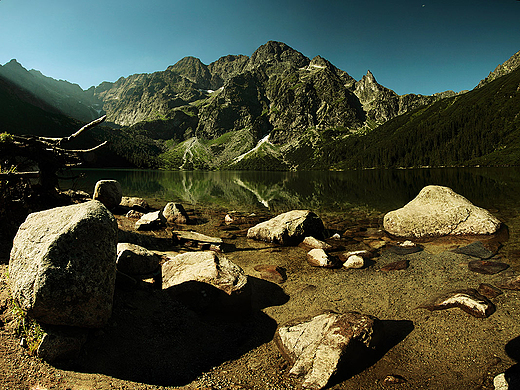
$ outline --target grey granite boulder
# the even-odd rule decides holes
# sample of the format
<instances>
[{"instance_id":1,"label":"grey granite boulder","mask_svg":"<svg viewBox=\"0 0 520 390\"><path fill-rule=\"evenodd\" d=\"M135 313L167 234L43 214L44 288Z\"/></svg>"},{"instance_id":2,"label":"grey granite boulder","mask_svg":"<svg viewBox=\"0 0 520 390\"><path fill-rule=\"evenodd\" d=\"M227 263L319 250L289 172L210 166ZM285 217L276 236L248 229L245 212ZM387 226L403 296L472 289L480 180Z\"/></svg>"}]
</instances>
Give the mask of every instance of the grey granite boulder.
<instances>
[{"instance_id":1,"label":"grey granite boulder","mask_svg":"<svg viewBox=\"0 0 520 390\"><path fill-rule=\"evenodd\" d=\"M117 224L113 216L101 202L91 201L86 203L56 208L31 214L20 227L14 239L9 265L9 283L13 297L22 309L37 321L47 324L86 327L103 327L111 316L116 272Z\"/></svg>"},{"instance_id":2,"label":"grey granite boulder","mask_svg":"<svg viewBox=\"0 0 520 390\"><path fill-rule=\"evenodd\" d=\"M317 238L322 238L324 233L324 226L322 220L314 213L308 210L294 210L279 215L267 221L258 224L248 230L247 237L258 240L277 243L284 245L288 245L300 243L305 237L310 236Z\"/></svg>"},{"instance_id":3,"label":"grey granite boulder","mask_svg":"<svg viewBox=\"0 0 520 390\"><path fill-rule=\"evenodd\" d=\"M377 319L373 317L353 312L349 312L342 314L329 312L315 316L308 320L296 320L279 327L275 336L275 340L284 357L293 365L288 374L297 377L303 377L302 387L308 389L321 389L325 387L332 375L336 372L339 361L352 341L356 339L368 347L372 347L372 337Z\"/></svg>"},{"instance_id":4,"label":"grey granite boulder","mask_svg":"<svg viewBox=\"0 0 520 390\"><path fill-rule=\"evenodd\" d=\"M160 211L156 211L145 214L136 222L135 227L136 230L153 230L165 226L166 220Z\"/></svg>"},{"instance_id":5,"label":"grey granite boulder","mask_svg":"<svg viewBox=\"0 0 520 390\"><path fill-rule=\"evenodd\" d=\"M143 275L152 273L158 269L161 261L161 258L156 254L143 247L129 243L119 243L117 246L117 268L119 271L129 275Z\"/></svg>"},{"instance_id":6,"label":"grey granite boulder","mask_svg":"<svg viewBox=\"0 0 520 390\"><path fill-rule=\"evenodd\" d=\"M102 202L108 209L112 209L119 205L122 199L122 188L119 182L115 180L101 180L96 183L93 196L93 199Z\"/></svg>"},{"instance_id":7,"label":"grey granite boulder","mask_svg":"<svg viewBox=\"0 0 520 390\"><path fill-rule=\"evenodd\" d=\"M499 229L501 224L499 220L486 210L473 205L470 201L445 186L425 186L414 199L402 208L390 212L385 215L383 223L385 230L392 235L404 237L429 237L451 235L478 235L493 234Z\"/></svg>"},{"instance_id":8,"label":"grey granite boulder","mask_svg":"<svg viewBox=\"0 0 520 390\"><path fill-rule=\"evenodd\" d=\"M199 307L212 305L216 302L220 307L234 308L241 310L250 307L250 288L247 276L241 268L223 256L211 251L204 251L200 252L188 252L173 257L162 265L162 288L171 290L174 294L181 295L189 299L189 303Z\"/></svg>"},{"instance_id":9,"label":"grey granite boulder","mask_svg":"<svg viewBox=\"0 0 520 390\"><path fill-rule=\"evenodd\" d=\"M184 208L182 204L170 202L163 208L162 213L167 222L171 223L180 224L185 224L189 223L189 217Z\"/></svg>"}]
</instances>

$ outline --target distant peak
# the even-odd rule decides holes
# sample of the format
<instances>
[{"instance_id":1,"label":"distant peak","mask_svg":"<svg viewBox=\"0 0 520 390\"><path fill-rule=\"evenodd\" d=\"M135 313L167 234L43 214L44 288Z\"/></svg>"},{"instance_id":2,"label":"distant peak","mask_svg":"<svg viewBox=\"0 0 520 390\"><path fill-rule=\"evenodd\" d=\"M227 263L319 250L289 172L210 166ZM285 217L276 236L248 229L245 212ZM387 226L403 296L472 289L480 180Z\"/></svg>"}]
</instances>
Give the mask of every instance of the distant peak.
<instances>
[{"instance_id":1,"label":"distant peak","mask_svg":"<svg viewBox=\"0 0 520 390\"><path fill-rule=\"evenodd\" d=\"M9 62L4 65L4 67L11 68L20 68L24 69L22 65L15 59L11 59Z\"/></svg>"},{"instance_id":2,"label":"distant peak","mask_svg":"<svg viewBox=\"0 0 520 390\"><path fill-rule=\"evenodd\" d=\"M310 61L309 59L283 42L273 41L268 41L267 43L259 47L252 55L250 59L251 64L254 66L264 63L273 61L278 62L289 62L298 67L307 66Z\"/></svg>"},{"instance_id":3,"label":"distant peak","mask_svg":"<svg viewBox=\"0 0 520 390\"><path fill-rule=\"evenodd\" d=\"M370 70L367 70L367 74L363 77L365 77L370 81L376 83L376 80L373 74Z\"/></svg>"}]
</instances>

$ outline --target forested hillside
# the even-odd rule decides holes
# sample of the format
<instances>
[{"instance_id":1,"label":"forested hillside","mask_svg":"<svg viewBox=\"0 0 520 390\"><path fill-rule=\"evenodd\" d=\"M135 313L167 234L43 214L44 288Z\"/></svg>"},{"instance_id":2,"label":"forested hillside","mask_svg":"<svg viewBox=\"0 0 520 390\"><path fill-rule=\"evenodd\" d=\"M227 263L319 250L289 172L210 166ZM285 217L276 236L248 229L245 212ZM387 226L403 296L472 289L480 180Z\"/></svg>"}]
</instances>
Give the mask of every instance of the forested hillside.
<instances>
[{"instance_id":1,"label":"forested hillside","mask_svg":"<svg viewBox=\"0 0 520 390\"><path fill-rule=\"evenodd\" d=\"M391 167L450 166L473 165L520 165L520 68L499 78L482 87L462 95L442 100L430 105L402 115L380 126L365 136L349 136L338 144L337 140L323 146L327 156L323 167L328 166L336 169L355 168Z\"/></svg>"}]
</instances>

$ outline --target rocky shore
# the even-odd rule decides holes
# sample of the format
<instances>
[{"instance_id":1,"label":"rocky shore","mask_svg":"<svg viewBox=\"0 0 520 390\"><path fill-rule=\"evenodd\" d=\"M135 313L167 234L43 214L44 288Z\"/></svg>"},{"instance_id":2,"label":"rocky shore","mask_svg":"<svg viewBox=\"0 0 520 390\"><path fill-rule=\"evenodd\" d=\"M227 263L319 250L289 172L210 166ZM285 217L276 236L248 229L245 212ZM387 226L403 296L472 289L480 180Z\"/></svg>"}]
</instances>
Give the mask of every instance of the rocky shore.
<instances>
[{"instance_id":1,"label":"rocky shore","mask_svg":"<svg viewBox=\"0 0 520 390\"><path fill-rule=\"evenodd\" d=\"M84 198L78 204L31 215L21 227L14 242L10 260L2 259L0 294L0 388L50 389L144 389L169 388L202 389L288 389L303 388L498 389L513 388L518 378L516 362L520 356L519 263L504 250L509 230L497 218L444 187L428 186L404 208L355 224L352 220L322 217L309 210L295 210L278 215L201 208L197 206L122 197L123 188L110 181L94 191L94 201ZM41 325L38 345L32 346L22 333L11 296L18 307ZM94 267L94 257L102 264Z\"/></svg>"}]
</instances>

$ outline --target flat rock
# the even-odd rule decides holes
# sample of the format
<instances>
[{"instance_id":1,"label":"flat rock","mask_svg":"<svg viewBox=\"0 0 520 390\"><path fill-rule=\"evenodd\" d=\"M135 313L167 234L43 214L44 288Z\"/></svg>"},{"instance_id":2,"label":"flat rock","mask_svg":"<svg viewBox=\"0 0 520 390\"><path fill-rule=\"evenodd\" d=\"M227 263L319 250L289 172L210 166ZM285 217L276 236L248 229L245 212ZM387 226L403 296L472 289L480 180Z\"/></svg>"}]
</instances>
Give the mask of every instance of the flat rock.
<instances>
[{"instance_id":1,"label":"flat rock","mask_svg":"<svg viewBox=\"0 0 520 390\"><path fill-rule=\"evenodd\" d=\"M90 201L85 203L51 209L31 214L20 227L14 240L9 265L9 283L13 297L22 309L39 322L46 324L88 327L103 327L111 316L116 273L117 222L113 216L100 201Z\"/></svg>"},{"instance_id":2,"label":"flat rock","mask_svg":"<svg viewBox=\"0 0 520 390\"><path fill-rule=\"evenodd\" d=\"M68 360L77 358L79 355L83 346L87 340L88 330L80 328L72 328L56 327L45 331L36 353L38 357L50 363Z\"/></svg>"},{"instance_id":3,"label":"flat rock","mask_svg":"<svg viewBox=\"0 0 520 390\"><path fill-rule=\"evenodd\" d=\"M475 242L465 246L454 249L453 252L458 254L462 254L483 259L488 259L494 256L494 252L486 248L479 240Z\"/></svg>"},{"instance_id":4,"label":"flat rock","mask_svg":"<svg viewBox=\"0 0 520 390\"><path fill-rule=\"evenodd\" d=\"M172 232L181 242L190 241L194 241L203 243L214 244L218 245L223 243L223 240L221 238L208 236L203 234L191 231L174 231Z\"/></svg>"},{"instance_id":5,"label":"flat rock","mask_svg":"<svg viewBox=\"0 0 520 390\"><path fill-rule=\"evenodd\" d=\"M508 264L500 262L487 260L476 260L468 262L468 267L470 271L483 274L490 274L488 275L496 274L508 268L509 266Z\"/></svg>"},{"instance_id":6,"label":"flat rock","mask_svg":"<svg viewBox=\"0 0 520 390\"><path fill-rule=\"evenodd\" d=\"M498 284L498 287L503 289L512 290L520 290L520 276L518 276L511 279L506 280Z\"/></svg>"},{"instance_id":7,"label":"flat rock","mask_svg":"<svg viewBox=\"0 0 520 390\"><path fill-rule=\"evenodd\" d=\"M314 213L308 210L294 210L279 215L267 221L258 224L248 229L247 236L249 238L263 241L277 243L283 245L289 245L296 244L302 241L305 237L310 236L321 238L324 234L324 226L322 220Z\"/></svg>"},{"instance_id":8,"label":"flat rock","mask_svg":"<svg viewBox=\"0 0 520 390\"><path fill-rule=\"evenodd\" d=\"M286 271L284 268L274 265L258 265L254 267L254 270L260 273L260 278L269 281L280 284L285 282L287 279Z\"/></svg>"},{"instance_id":9,"label":"flat rock","mask_svg":"<svg viewBox=\"0 0 520 390\"><path fill-rule=\"evenodd\" d=\"M349 312L342 314L330 312L318 315L308 320L294 320L278 328L275 337L276 344L286 358L292 365L289 375L303 378L302 387L308 389L321 389L325 387L332 375L336 372L338 363L352 341L358 340L370 348L375 323L377 319L373 317L354 312Z\"/></svg>"},{"instance_id":10,"label":"flat rock","mask_svg":"<svg viewBox=\"0 0 520 390\"><path fill-rule=\"evenodd\" d=\"M130 275L143 275L152 273L158 269L161 261L161 258L156 254L143 247L129 243L119 243L117 246L117 269L121 272Z\"/></svg>"},{"instance_id":11,"label":"flat rock","mask_svg":"<svg viewBox=\"0 0 520 390\"><path fill-rule=\"evenodd\" d=\"M160 211L156 211L145 214L136 222L135 227L136 230L152 230L160 228L165 226L166 222L165 218Z\"/></svg>"},{"instance_id":12,"label":"flat rock","mask_svg":"<svg viewBox=\"0 0 520 390\"><path fill-rule=\"evenodd\" d=\"M473 205L470 201L446 187L432 185L423 188L416 198L400 209L389 212L384 217L383 224L386 231L394 236L407 237L432 237L450 235L483 235L496 233L501 224L499 220L486 210Z\"/></svg>"},{"instance_id":13,"label":"flat rock","mask_svg":"<svg viewBox=\"0 0 520 390\"><path fill-rule=\"evenodd\" d=\"M401 270L407 269L409 265L409 261L407 260L402 260L394 262L388 264L384 266L380 269L381 271L386 272Z\"/></svg>"},{"instance_id":14,"label":"flat rock","mask_svg":"<svg viewBox=\"0 0 520 390\"><path fill-rule=\"evenodd\" d=\"M485 297L473 289L466 289L464 290L458 290L449 292L437 298L433 302L419 307L432 311L437 310L441 310L456 307L477 318L484 318L488 317L495 312L495 305Z\"/></svg>"},{"instance_id":15,"label":"flat rock","mask_svg":"<svg viewBox=\"0 0 520 390\"><path fill-rule=\"evenodd\" d=\"M495 298L503 293L500 289L492 285L484 283L481 283L477 289L478 293L484 296L489 299Z\"/></svg>"},{"instance_id":16,"label":"flat rock","mask_svg":"<svg viewBox=\"0 0 520 390\"><path fill-rule=\"evenodd\" d=\"M108 209L112 209L119 205L121 201L122 197L122 189L121 185L118 181L114 180L101 180L96 183L94 190L93 197L94 200L97 200L104 204Z\"/></svg>"}]
</instances>

